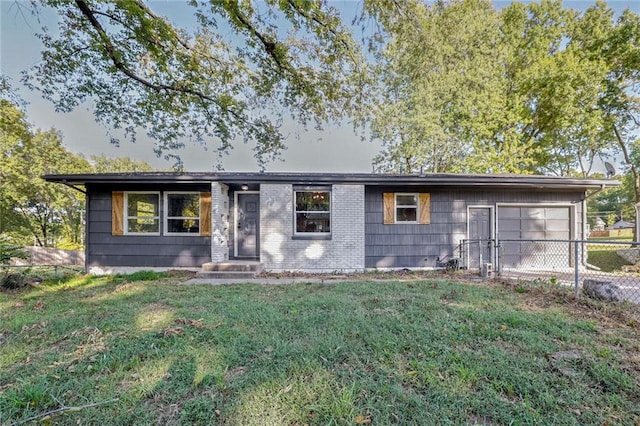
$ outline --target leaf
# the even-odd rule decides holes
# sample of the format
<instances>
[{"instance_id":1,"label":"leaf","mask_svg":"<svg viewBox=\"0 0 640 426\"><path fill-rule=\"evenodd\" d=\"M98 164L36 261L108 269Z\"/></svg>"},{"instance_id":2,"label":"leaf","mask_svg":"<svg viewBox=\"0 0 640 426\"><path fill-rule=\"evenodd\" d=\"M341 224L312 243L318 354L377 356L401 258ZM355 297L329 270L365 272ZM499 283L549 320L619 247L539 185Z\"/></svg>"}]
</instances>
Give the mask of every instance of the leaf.
<instances>
[{"instance_id":1,"label":"leaf","mask_svg":"<svg viewBox=\"0 0 640 426\"><path fill-rule=\"evenodd\" d=\"M357 424L367 424L371 423L371 419L370 416L358 415L354 418L354 422Z\"/></svg>"}]
</instances>

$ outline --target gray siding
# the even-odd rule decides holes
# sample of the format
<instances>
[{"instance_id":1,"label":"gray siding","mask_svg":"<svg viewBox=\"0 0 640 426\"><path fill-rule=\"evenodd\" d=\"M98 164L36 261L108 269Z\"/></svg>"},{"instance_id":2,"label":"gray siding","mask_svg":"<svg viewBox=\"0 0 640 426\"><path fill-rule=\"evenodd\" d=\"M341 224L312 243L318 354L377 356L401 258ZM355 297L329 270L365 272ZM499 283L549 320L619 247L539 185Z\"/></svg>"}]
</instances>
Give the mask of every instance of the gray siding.
<instances>
[{"instance_id":1,"label":"gray siding","mask_svg":"<svg viewBox=\"0 0 640 426\"><path fill-rule=\"evenodd\" d=\"M166 268L177 267L198 267L211 260L211 238L198 236L128 235L114 236L111 232L111 191L191 191L206 192L210 191L210 186L195 185L191 186L177 185L160 187L138 186L119 187L93 186L88 187L88 206L87 265L89 269L97 267L103 268L132 267ZM161 200L161 228L164 207Z\"/></svg>"},{"instance_id":2,"label":"gray siding","mask_svg":"<svg viewBox=\"0 0 640 426\"><path fill-rule=\"evenodd\" d=\"M365 193L365 267L372 268L434 267L437 258L449 255L457 255L456 249L460 242L467 237L467 207L472 206L490 206L494 208L493 229L496 229L495 216L498 204L545 204L554 205L560 203L574 206L575 233L571 238L582 238L582 200L584 193L579 191L575 192L498 191L464 190L437 190L427 187L395 188L367 187ZM431 194L431 223L423 225L419 224L383 224L383 192L427 192Z\"/></svg>"}]
</instances>

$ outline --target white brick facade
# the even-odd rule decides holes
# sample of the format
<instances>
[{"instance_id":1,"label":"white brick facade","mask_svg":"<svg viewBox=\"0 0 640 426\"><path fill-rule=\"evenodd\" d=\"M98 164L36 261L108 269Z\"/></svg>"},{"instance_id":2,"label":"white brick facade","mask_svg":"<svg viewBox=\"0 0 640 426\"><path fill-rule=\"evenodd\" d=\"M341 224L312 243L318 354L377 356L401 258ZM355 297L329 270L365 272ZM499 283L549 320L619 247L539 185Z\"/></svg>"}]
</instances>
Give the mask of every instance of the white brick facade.
<instances>
[{"instance_id":1,"label":"white brick facade","mask_svg":"<svg viewBox=\"0 0 640 426\"><path fill-rule=\"evenodd\" d=\"M227 243L229 236L229 225L228 221L229 205L228 186L213 181L211 189L211 221L212 219L211 228L211 262L223 262L229 260L229 252Z\"/></svg>"},{"instance_id":2,"label":"white brick facade","mask_svg":"<svg viewBox=\"0 0 640 426\"><path fill-rule=\"evenodd\" d=\"M365 196L364 185L332 185L331 194L331 239L326 240L294 238L293 188L292 184L262 184L260 188L260 260L267 271L298 271L323 272L363 270L365 266L365 238L364 233L365 223Z\"/></svg>"}]
</instances>

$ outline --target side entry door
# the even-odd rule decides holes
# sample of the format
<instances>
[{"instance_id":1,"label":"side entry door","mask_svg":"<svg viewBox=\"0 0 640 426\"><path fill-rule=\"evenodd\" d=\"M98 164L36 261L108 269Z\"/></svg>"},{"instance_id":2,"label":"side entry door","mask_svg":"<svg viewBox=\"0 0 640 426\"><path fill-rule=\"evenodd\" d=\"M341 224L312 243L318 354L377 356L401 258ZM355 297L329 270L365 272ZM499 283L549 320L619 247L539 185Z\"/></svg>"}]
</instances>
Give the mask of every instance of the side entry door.
<instances>
[{"instance_id":1,"label":"side entry door","mask_svg":"<svg viewBox=\"0 0 640 426\"><path fill-rule=\"evenodd\" d=\"M471 269L479 269L483 263L492 263L492 243L491 208L485 207L473 207L469 209L469 244L468 251L469 255L468 266Z\"/></svg>"}]
</instances>

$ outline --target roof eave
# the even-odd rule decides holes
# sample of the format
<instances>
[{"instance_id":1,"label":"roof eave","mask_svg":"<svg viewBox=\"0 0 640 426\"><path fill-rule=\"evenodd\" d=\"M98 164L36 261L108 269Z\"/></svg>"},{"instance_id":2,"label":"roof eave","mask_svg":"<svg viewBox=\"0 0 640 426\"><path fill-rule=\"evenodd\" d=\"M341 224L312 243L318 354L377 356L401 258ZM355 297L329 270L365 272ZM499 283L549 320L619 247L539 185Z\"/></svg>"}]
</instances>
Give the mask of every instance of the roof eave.
<instances>
[{"instance_id":1,"label":"roof eave","mask_svg":"<svg viewBox=\"0 0 640 426\"><path fill-rule=\"evenodd\" d=\"M349 183L373 186L420 186L443 187L463 187L474 188L481 187L539 189L598 189L618 186L621 182L614 180L565 178L544 176L466 175L439 174L421 175L348 174L320 174L270 173L133 173L131 174L92 174L70 175L44 175L44 179L50 182L75 185L98 184L131 184L135 183L178 184L205 184L215 181L231 184L270 183L287 183L307 185Z\"/></svg>"}]
</instances>

